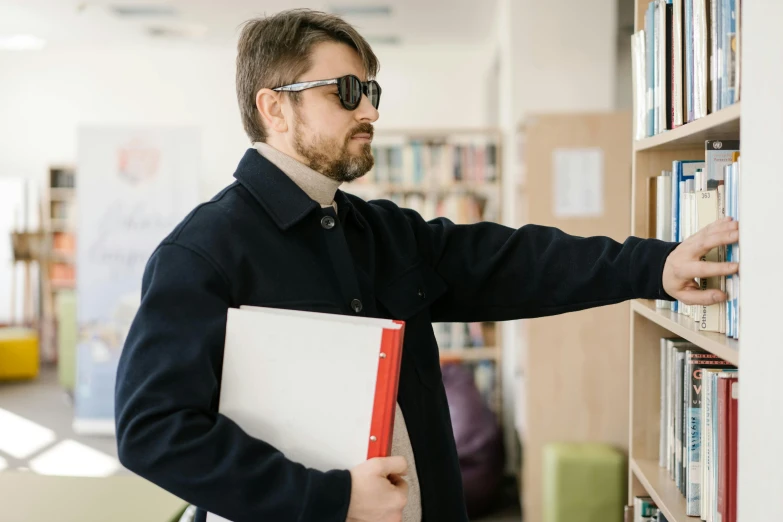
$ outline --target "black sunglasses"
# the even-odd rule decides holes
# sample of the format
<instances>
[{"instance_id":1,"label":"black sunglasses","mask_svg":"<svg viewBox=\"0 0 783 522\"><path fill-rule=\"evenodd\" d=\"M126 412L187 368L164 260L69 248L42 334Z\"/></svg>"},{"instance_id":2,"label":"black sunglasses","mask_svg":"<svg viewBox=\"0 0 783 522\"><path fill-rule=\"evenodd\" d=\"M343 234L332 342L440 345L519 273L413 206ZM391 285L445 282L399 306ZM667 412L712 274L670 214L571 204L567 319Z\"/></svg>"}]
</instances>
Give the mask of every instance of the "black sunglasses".
<instances>
[{"instance_id":1,"label":"black sunglasses","mask_svg":"<svg viewBox=\"0 0 783 522\"><path fill-rule=\"evenodd\" d=\"M362 94L366 95L373 107L378 110L381 93L381 88L377 81L371 80L362 83L359 78L353 75L347 75L336 79L313 81L296 83L279 87L273 89L274 91L297 92L316 87L336 84L338 88L338 93L342 106L349 111L353 111L359 106Z\"/></svg>"}]
</instances>

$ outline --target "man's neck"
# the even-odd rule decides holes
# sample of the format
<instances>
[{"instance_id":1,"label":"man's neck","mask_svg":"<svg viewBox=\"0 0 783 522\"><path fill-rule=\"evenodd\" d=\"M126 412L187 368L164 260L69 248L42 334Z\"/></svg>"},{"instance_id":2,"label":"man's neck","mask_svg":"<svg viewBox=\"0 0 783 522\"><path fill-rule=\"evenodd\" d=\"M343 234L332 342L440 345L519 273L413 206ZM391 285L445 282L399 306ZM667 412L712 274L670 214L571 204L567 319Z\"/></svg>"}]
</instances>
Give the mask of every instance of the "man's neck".
<instances>
[{"instance_id":1,"label":"man's neck","mask_svg":"<svg viewBox=\"0 0 783 522\"><path fill-rule=\"evenodd\" d=\"M325 176L312 169L300 160L280 150L268 143L256 142L254 146L258 152L282 171L312 199L322 206L333 206L334 196L341 183Z\"/></svg>"}]
</instances>

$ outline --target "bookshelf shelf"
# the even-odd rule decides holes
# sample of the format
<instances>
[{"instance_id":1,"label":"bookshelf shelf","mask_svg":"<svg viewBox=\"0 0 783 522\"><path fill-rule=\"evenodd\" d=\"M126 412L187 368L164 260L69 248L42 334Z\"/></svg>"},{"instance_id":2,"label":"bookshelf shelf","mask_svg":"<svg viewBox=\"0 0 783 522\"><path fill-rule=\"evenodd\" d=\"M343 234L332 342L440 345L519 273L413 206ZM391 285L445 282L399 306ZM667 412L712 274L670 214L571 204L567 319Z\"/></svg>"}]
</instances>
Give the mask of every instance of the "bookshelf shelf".
<instances>
[{"instance_id":1,"label":"bookshelf shelf","mask_svg":"<svg viewBox=\"0 0 783 522\"><path fill-rule=\"evenodd\" d=\"M442 362L457 361L480 361L487 360L494 361L499 360L499 350L495 347L483 347L479 348L460 348L450 349L448 348L440 350L440 359Z\"/></svg>"},{"instance_id":2,"label":"bookshelf shelf","mask_svg":"<svg viewBox=\"0 0 783 522\"><path fill-rule=\"evenodd\" d=\"M686 515L686 502L674 482L670 479L666 470L659 467L657 461L631 459L631 469L633 473L651 497L659 509L661 509L669 522L692 522L700 519L698 517L691 517Z\"/></svg>"},{"instance_id":3,"label":"bookshelf shelf","mask_svg":"<svg viewBox=\"0 0 783 522\"><path fill-rule=\"evenodd\" d=\"M740 116L741 106L738 102L726 108L691 122L672 130L665 131L657 135L634 142L634 150L638 152L659 149L673 150L703 147L705 139L737 139L740 134Z\"/></svg>"},{"instance_id":4,"label":"bookshelf shelf","mask_svg":"<svg viewBox=\"0 0 783 522\"><path fill-rule=\"evenodd\" d=\"M70 201L75 198L75 188L51 188L49 195L51 201Z\"/></svg>"},{"instance_id":5,"label":"bookshelf shelf","mask_svg":"<svg viewBox=\"0 0 783 522\"><path fill-rule=\"evenodd\" d=\"M699 331L695 322L686 317L668 310L656 309L654 301L642 300L636 300L632 302L632 310L676 335L683 338L705 350L718 356L735 365L739 365L739 341L728 337L724 334Z\"/></svg>"}]
</instances>

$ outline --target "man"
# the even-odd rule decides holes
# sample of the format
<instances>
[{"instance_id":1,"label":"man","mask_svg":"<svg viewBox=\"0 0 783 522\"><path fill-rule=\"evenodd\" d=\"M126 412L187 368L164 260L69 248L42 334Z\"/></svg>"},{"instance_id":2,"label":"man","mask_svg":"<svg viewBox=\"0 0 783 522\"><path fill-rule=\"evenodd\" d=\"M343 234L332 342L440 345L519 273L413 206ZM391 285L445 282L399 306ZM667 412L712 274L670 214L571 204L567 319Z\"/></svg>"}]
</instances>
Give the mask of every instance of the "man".
<instances>
[{"instance_id":1,"label":"man","mask_svg":"<svg viewBox=\"0 0 783 522\"><path fill-rule=\"evenodd\" d=\"M578 238L548 227L528 226L518 230L487 223L459 227L444 219L426 222L416 213L383 200L369 203L339 191L339 186L366 173L373 163L370 145L382 90L373 80L379 64L367 42L350 26L335 16L297 9L247 23L240 37L237 61L237 94L244 127L254 147L247 150L234 175L237 181L191 213L154 252L144 273L141 305L126 342L118 373L116 403L119 456L126 467L200 508L197 521L209 511L234 521L395 521L466 522L458 461L431 323L435 321L498 321L556 314L638 298L679 299L691 303L713 303L725 298L718 290L699 291L692 278L736 272L736 266L700 261L708 249L737 241L737 223L725 221L709 227L680 245L629 237L622 245L606 237ZM406 326L392 457L370 460L350 470L317 471L291 461L273 447L244 433L233 421L217 412L227 309L242 305L254 305L406 320Z\"/></svg>"}]
</instances>

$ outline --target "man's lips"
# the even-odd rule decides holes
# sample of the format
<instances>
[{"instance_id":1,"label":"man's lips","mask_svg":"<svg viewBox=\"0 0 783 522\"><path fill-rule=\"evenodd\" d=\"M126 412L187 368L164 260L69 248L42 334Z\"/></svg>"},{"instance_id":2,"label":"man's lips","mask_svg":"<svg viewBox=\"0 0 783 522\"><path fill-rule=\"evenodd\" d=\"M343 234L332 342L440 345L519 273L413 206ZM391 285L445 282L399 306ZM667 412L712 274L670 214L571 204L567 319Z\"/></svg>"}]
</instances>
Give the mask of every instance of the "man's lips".
<instances>
[{"instance_id":1,"label":"man's lips","mask_svg":"<svg viewBox=\"0 0 783 522\"><path fill-rule=\"evenodd\" d=\"M369 141L372 139L372 135L367 133L358 133L360 134L356 134L350 139L359 140L365 140Z\"/></svg>"}]
</instances>

